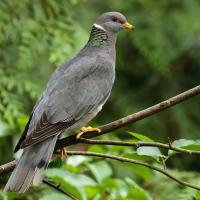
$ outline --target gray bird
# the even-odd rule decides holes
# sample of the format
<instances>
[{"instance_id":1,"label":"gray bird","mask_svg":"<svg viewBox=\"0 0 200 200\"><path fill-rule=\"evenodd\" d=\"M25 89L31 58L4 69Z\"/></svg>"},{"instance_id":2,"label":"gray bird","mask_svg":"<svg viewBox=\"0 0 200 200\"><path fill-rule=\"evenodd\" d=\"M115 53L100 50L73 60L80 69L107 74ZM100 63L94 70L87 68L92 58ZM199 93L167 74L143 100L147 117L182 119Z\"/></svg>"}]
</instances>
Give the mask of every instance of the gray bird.
<instances>
[{"instance_id":1,"label":"gray bird","mask_svg":"<svg viewBox=\"0 0 200 200\"><path fill-rule=\"evenodd\" d=\"M87 43L81 51L73 58L56 69L49 81L43 94L33 109L32 113L23 133L15 149L15 151L23 148L23 152L3 191L25 192L31 185L37 185L41 183L43 178L43 172L47 167L53 153L56 142L59 134L65 130L75 127L82 127L93 118L102 108L110 94L115 77L115 45L118 32L122 29L135 29L132 25L127 22L125 17L120 12L107 12L100 16L93 25L89 39ZM83 132L88 131L101 131L92 127L83 129Z\"/></svg>"}]
</instances>

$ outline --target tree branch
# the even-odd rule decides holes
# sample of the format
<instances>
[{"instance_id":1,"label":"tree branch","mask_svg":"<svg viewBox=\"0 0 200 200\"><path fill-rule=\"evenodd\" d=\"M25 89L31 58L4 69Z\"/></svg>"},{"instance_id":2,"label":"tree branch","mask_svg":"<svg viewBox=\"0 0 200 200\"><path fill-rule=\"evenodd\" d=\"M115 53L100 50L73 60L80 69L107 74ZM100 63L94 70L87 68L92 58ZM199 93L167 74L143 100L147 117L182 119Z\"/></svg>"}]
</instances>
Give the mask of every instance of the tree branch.
<instances>
[{"instance_id":1,"label":"tree branch","mask_svg":"<svg viewBox=\"0 0 200 200\"><path fill-rule=\"evenodd\" d=\"M115 130L125 126L129 124L140 120L150 116L167 109L190 98L196 96L200 93L200 85L197 86L180 94L162 102L143 110L133 114L127 116L105 125L98 127L101 129L101 133L93 132L88 132L84 134L84 138L88 138L87 139L101 135ZM77 144L78 142L76 138L76 134L75 134L73 135L72 135L57 141L56 148L55 147L56 150L66 146L71 146L69 145Z\"/></svg>"},{"instance_id":2,"label":"tree branch","mask_svg":"<svg viewBox=\"0 0 200 200\"><path fill-rule=\"evenodd\" d=\"M16 164L16 160L14 160L12 161L7 163L0 166L0 175L3 175L12 171L13 171L14 168Z\"/></svg>"},{"instance_id":3,"label":"tree branch","mask_svg":"<svg viewBox=\"0 0 200 200\"><path fill-rule=\"evenodd\" d=\"M151 169L155 171L157 171L163 174L173 180L182 185L193 188L197 190L200 190L200 187L198 186L193 185L189 183L179 179L174 176L161 168L148 164L148 163L136 160L123 157L114 155L99 153L90 152L78 151L67 151L68 155L78 155L93 156L97 157L106 158L123 162L126 162L135 164L139 165L144 166Z\"/></svg>"},{"instance_id":4,"label":"tree branch","mask_svg":"<svg viewBox=\"0 0 200 200\"><path fill-rule=\"evenodd\" d=\"M79 138L78 141L79 143L90 144L108 145L123 146L130 146L138 148L141 147L145 146L149 146L161 148L169 150L177 151L175 152L182 153L192 155L200 155L200 151L190 150L185 149L177 147L174 147L170 144L166 144L158 142L127 142L119 141L101 140L96 140L81 138Z\"/></svg>"},{"instance_id":5,"label":"tree branch","mask_svg":"<svg viewBox=\"0 0 200 200\"><path fill-rule=\"evenodd\" d=\"M94 137L110 132L125 126L129 124L140 120L152 115L161 111L169 108L190 98L200 94L200 85L180 94L160 103L148 108L133 114L120 119L100 127L99 128L101 129L101 133L93 132L88 132L84 134L84 138L88 139ZM172 176L163 170L159 168L152 166L147 163L145 163L126 158L115 156L107 155L107 158L113 159L125 162L130 162L136 164L145 166L162 173L183 185L194 188L200 190L200 188L180 180ZM58 140L55 149L56 150L66 146L70 146L71 145L80 143L80 141L84 139L78 140L76 138L76 134L72 135L62 139L63 140ZM1 166L0 167L0 175L7 173L13 170L16 164L16 161L12 161L10 162L5 164ZM191 151L173 147L169 144L170 145L166 146L168 144L155 143L160 147L170 149L167 147L169 147L173 150L184 153L191 153ZM84 156L85 155L91 156L106 157L101 154L88 152L84 152ZM83 153L79 152L71 152L71 155L83 155ZM200 154L194 151L193 152L192 154ZM143 143L143 146L145 146L145 143ZM68 150L68 154L70 155L70 153Z\"/></svg>"},{"instance_id":6,"label":"tree branch","mask_svg":"<svg viewBox=\"0 0 200 200\"><path fill-rule=\"evenodd\" d=\"M200 151L190 150L185 149L177 147L173 147L172 144L166 144L158 142L128 142L118 141L102 140L98 140L81 138L77 140L78 143L89 144L109 145L118 146L129 146L139 148L139 147L148 146L156 147L175 151L179 153L187 154L192 155L200 155ZM0 166L0 175L2 175L11 172L14 168L16 164L16 160L14 160L10 162Z\"/></svg>"},{"instance_id":7,"label":"tree branch","mask_svg":"<svg viewBox=\"0 0 200 200\"><path fill-rule=\"evenodd\" d=\"M200 190L200 187L198 186L193 185L189 183L179 179L174 176L161 168L148 164L148 163L132 159L126 158L119 156L107 154L91 152L79 151L67 151L67 155L77 155L92 156L97 157L106 158L119 161L122 162L126 162L135 164L143 166L151 169L155 171L157 171L161 173L178 183L185 186L196 189L196 190ZM5 173L10 171L15 167L16 161L13 161L1 166L1 169L3 170L4 168L4 171L2 171L0 171L0 175ZM45 180L43 180L44 183L68 196L72 195L65 191L60 188L60 185L57 186ZM2 167L6 165L8 166L6 167ZM76 199L75 197L72 198ZM5 172L3 173L1 172Z\"/></svg>"}]
</instances>

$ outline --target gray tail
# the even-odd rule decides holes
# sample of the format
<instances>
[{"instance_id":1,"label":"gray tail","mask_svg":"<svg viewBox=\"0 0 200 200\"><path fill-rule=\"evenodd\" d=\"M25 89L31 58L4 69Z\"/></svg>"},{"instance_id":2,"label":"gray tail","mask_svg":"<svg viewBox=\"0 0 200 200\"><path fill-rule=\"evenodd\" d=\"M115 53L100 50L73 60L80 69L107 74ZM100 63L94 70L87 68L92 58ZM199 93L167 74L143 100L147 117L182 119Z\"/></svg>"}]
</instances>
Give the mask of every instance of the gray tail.
<instances>
[{"instance_id":1,"label":"gray tail","mask_svg":"<svg viewBox=\"0 0 200 200\"><path fill-rule=\"evenodd\" d=\"M5 192L18 192L22 193L26 191L31 185L37 185L41 183L43 178L43 172L47 167L53 153L57 138L57 136L52 136L54 137L49 138L44 141L31 146L26 147L23 151L23 153L18 161L16 166L9 179L4 189Z\"/></svg>"}]
</instances>

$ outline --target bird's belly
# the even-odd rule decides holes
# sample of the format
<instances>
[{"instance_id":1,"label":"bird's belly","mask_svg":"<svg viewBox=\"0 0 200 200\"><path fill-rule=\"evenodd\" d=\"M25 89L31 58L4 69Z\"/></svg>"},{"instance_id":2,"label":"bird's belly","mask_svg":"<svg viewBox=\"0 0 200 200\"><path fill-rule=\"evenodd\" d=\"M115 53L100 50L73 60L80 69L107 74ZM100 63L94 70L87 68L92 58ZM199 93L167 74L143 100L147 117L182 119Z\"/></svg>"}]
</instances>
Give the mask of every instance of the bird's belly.
<instances>
[{"instance_id":1,"label":"bird's belly","mask_svg":"<svg viewBox=\"0 0 200 200\"><path fill-rule=\"evenodd\" d=\"M101 111L103 105L100 105L99 107L91 112L90 112L85 116L83 120L85 123L85 124L95 117L98 113L99 112Z\"/></svg>"},{"instance_id":2,"label":"bird's belly","mask_svg":"<svg viewBox=\"0 0 200 200\"><path fill-rule=\"evenodd\" d=\"M93 110L90 114L90 112L84 116L85 117L78 122L73 125L65 130L60 136L62 138L78 132L80 129L81 128L86 125L89 121L95 117L98 113L99 112L101 111L103 104L101 105L95 110Z\"/></svg>"}]
</instances>

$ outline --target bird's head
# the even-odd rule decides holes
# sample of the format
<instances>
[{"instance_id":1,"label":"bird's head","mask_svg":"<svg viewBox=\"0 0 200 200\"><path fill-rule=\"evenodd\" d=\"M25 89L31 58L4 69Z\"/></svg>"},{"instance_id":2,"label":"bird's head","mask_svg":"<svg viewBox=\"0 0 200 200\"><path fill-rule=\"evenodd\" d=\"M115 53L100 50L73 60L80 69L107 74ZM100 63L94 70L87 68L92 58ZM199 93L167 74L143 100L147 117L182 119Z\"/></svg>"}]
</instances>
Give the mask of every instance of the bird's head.
<instances>
[{"instance_id":1,"label":"bird's head","mask_svg":"<svg viewBox=\"0 0 200 200\"><path fill-rule=\"evenodd\" d=\"M116 33L122 29L126 29L133 30L135 29L135 27L129 23L127 21L125 16L118 12L107 12L103 14L96 20L96 21L94 25L96 27L103 30L111 32Z\"/></svg>"}]
</instances>

